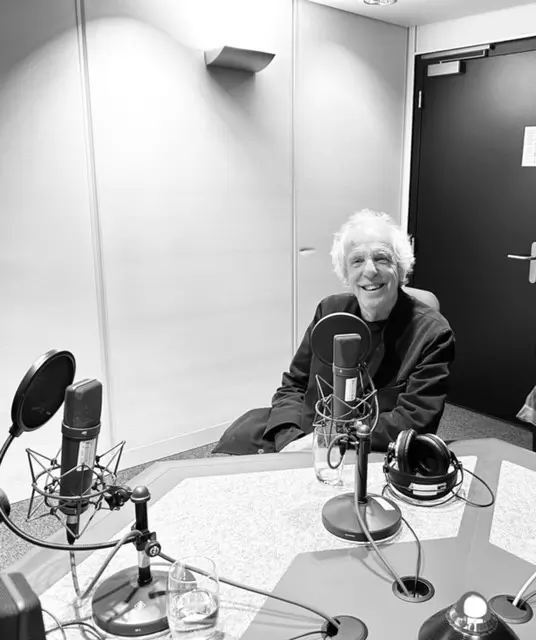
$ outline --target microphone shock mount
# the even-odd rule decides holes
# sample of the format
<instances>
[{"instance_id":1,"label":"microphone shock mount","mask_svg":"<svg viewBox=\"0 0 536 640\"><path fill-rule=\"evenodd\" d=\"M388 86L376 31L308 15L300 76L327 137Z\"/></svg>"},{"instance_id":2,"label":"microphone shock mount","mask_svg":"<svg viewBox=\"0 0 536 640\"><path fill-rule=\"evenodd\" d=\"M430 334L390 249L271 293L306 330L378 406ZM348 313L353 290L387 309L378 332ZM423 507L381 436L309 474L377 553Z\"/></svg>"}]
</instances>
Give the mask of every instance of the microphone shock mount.
<instances>
[{"instance_id":1,"label":"microphone shock mount","mask_svg":"<svg viewBox=\"0 0 536 640\"><path fill-rule=\"evenodd\" d=\"M102 509L112 510L119 509L130 497L130 488L117 485L117 473L125 441L122 441L102 454L95 457L95 464L92 469L83 463L61 475L60 450L53 459L30 449L26 449L32 480L32 488L27 517L28 522L50 515L54 516L67 531L68 539L71 544L83 534L97 512ZM84 492L81 486L79 495L62 496L60 492L60 482L70 474L91 470L91 482L88 490ZM90 514L80 528L80 517L89 510Z\"/></svg>"}]
</instances>

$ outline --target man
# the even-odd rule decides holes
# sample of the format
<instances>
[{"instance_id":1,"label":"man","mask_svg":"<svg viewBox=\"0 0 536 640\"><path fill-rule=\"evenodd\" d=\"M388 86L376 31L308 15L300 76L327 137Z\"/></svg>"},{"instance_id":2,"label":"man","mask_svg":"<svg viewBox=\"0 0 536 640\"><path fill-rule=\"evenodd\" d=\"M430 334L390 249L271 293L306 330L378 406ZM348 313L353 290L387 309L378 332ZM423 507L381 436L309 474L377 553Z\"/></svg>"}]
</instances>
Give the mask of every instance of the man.
<instances>
[{"instance_id":1,"label":"man","mask_svg":"<svg viewBox=\"0 0 536 640\"><path fill-rule=\"evenodd\" d=\"M287 372L283 374L281 385L273 396L271 407L249 411L233 423L223 435L213 453L245 454L280 451L288 445L312 433L315 414L315 404L318 398L316 375L332 384L332 371L311 352L311 334L316 323L326 315L336 312L352 313L364 320L371 331L372 345L368 366L378 394L380 412L378 424L372 435L372 450L386 451L389 443L395 440L400 431L411 428L420 433L436 433L444 408L450 364L454 357L454 335L446 319L437 311L407 294L401 287L407 282L415 261L409 237L387 214L364 209L352 215L335 236L331 253L335 273L348 288L349 292L328 296L321 301Z\"/></svg>"}]
</instances>

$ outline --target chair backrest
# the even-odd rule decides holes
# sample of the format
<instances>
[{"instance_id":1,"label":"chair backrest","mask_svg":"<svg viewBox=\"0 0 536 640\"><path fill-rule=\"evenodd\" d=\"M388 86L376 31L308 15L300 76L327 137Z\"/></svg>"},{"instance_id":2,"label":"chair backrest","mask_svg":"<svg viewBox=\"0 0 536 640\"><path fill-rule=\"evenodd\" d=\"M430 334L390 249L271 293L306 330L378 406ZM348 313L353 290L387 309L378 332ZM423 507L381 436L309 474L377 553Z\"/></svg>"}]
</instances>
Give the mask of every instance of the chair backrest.
<instances>
[{"instance_id":1,"label":"chair backrest","mask_svg":"<svg viewBox=\"0 0 536 640\"><path fill-rule=\"evenodd\" d=\"M438 311L440 310L440 306L438 298L431 292L426 290L404 286L403 289L406 293L418 300Z\"/></svg>"}]
</instances>

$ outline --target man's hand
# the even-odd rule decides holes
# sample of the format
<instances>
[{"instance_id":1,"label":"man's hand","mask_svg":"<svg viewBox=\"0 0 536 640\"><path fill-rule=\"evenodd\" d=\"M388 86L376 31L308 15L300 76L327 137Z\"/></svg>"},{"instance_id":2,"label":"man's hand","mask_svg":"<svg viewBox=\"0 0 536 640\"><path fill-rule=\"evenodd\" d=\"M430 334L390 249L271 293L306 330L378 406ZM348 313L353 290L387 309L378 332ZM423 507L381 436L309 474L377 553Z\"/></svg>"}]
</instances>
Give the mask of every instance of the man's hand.
<instances>
[{"instance_id":1,"label":"man's hand","mask_svg":"<svg viewBox=\"0 0 536 640\"><path fill-rule=\"evenodd\" d=\"M311 433L306 435L291 442L279 451L284 452L293 452L308 451L312 451L313 433Z\"/></svg>"},{"instance_id":2,"label":"man's hand","mask_svg":"<svg viewBox=\"0 0 536 640\"><path fill-rule=\"evenodd\" d=\"M274 435L274 441L275 451L280 452L285 447L294 441L301 438L303 436L303 432L296 425L288 423L289 424L284 424L277 428L277 430Z\"/></svg>"}]
</instances>

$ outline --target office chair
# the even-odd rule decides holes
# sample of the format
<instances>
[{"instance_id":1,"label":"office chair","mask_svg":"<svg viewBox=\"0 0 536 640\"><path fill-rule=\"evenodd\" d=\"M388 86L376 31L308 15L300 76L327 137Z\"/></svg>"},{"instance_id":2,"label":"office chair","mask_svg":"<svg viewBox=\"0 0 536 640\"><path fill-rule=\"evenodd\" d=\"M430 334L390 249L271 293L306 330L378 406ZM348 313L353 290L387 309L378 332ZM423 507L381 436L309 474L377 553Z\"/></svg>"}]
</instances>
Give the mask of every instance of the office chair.
<instances>
[{"instance_id":1,"label":"office chair","mask_svg":"<svg viewBox=\"0 0 536 640\"><path fill-rule=\"evenodd\" d=\"M403 289L406 293L418 300L438 311L440 310L440 306L438 298L431 292L426 290L404 286Z\"/></svg>"}]
</instances>

